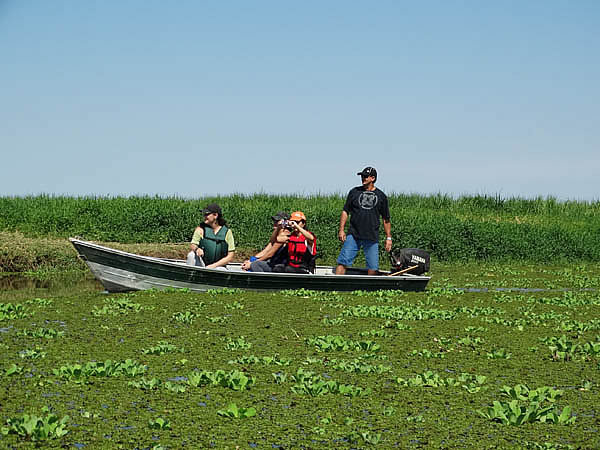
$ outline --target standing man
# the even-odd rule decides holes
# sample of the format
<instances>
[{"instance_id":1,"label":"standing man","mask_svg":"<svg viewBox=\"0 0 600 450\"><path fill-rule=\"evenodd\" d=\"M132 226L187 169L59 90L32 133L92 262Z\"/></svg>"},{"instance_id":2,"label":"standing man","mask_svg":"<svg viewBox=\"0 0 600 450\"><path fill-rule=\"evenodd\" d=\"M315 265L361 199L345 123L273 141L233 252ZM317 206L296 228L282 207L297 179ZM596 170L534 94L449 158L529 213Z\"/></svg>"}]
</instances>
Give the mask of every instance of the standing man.
<instances>
[{"instance_id":1,"label":"standing man","mask_svg":"<svg viewBox=\"0 0 600 450\"><path fill-rule=\"evenodd\" d=\"M352 265L360 247L364 251L369 275L375 275L379 267L379 252L378 248L380 217L382 217L384 229L386 236L385 249L388 253L392 247L391 226L388 200L387 195L373 185L377 179L377 173L374 167L367 167L357 174L361 176L362 186L354 187L348 194L340 219L338 238L343 244L337 263L336 274L341 275L345 274L346 268ZM347 235L344 230L349 214L350 216L350 226Z\"/></svg>"}]
</instances>

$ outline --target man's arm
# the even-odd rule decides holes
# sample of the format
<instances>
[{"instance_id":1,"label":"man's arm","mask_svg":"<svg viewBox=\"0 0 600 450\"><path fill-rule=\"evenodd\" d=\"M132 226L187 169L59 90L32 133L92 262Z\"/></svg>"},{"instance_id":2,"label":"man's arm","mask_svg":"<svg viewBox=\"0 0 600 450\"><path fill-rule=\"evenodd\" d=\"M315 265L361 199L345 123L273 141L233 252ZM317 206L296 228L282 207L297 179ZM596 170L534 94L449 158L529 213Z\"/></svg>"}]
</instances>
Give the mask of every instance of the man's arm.
<instances>
[{"instance_id":1,"label":"man's arm","mask_svg":"<svg viewBox=\"0 0 600 450\"><path fill-rule=\"evenodd\" d=\"M283 246L283 243L279 242L275 242L274 244L269 244L270 246L269 250L259 257L258 256L258 260L267 260L274 256L277 251Z\"/></svg>"},{"instance_id":2,"label":"man's arm","mask_svg":"<svg viewBox=\"0 0 600 450\"><path fill-rule=\"evenodd\" d=\"M390 252L392 247L391 224L390 218L389 203L388 197L383 193L381 191L380 213L382 217L383 221L384 230L386 235L385 246L385 251Z\"/></svg>"},{"instance_id":3,"label":"man's arm","mask_svg":"<svg viewBox=\"0 0 600 450\"><path fill-rule=\"evenodd\" d=\"M345 242L346 238L345 227L348 217L348 213L344 210L343 210L340 217L340 223L339 228L338 237L341 242Z\"/></svg>"},{"instance_id":4,"label":"man's arm","mask_svg":"<svg viewBox=\"0 0 600 450\"><path fill-rule=\"evenodd\" d=\"M252 261L269 259L267 258L271 256L265 257L265 255L269 254L273 246L270 241L265 247L264 249L254 255L252 258L256 258L252 260ZM251 263L250 259L243 261L241 268L244 270L249 270L250 268Z\"/></svg>"},{"instance_id":5,"label":"man's arm","mask_svg":"<svg viewBox=\"0 0 600 450\"><path fill-rule=\"evenodd\" d=\"M391 223L389 219L384 219L383 221L383 225L386 236L385 245L385 250L390 253L392 246L391 227Z\"/></svg>"},{"instance_id":6,"label":"man's arm","mask_svg":"<svg viewBox=\"0 0 600 450\"><path fill-rule=\"evenodd\" d=\"M269 240L270 243L275 243L277 240L277 238L280 233L282 229L279 225L278 226L274 228L270 237Z\"/></svg>"},{"instance_id":7,"label":"man's arm","mask_svg":"<svg viewBox=\"0 0 600 450\"><path fill-rule=\"evenodd\" d=\"M288 242L289 241L289 237L291 233L288 229L281 229L277 236L276 241L278 243L284 244Z\"/></svg>"},{"instance_id":8,"label":"man's arm","mask_svg":"<svg viewBox=\"0 0 600 450\"><path fill-rule=\"evenodd\" d=\"M258 260L267 260L272 257L275 253L281 246L281 244L277 244L277 239L281 230L280 226L273 229L273 230L268 243L260 252L256 253L253 257L253 261ZM251 262L250 260L247 260L242 263L241 269L245 270L249 270Z\"/></svg>"},{"instance_id":9,"label":"man's arm","mask_svg":"<svg viewBox=\"0 0 600 450\"><path fill-rule=\"evenodd\" d=\"M264 249L254 255L257 259L258 260L267 259L263 257L269 253L273 246L273 245L270 241L264 248Z\"/></svg>"},{"instance_id":10,"label":"man's arm","mask_svg":"<svg viewBox=\"0 0 600 450\"><path fill-rule=\"evenodd\" d=\"M262 251L254 255L258 260L266 260L273 256L274 254L281 245L276 245L278 242L278 236L281 232L281 228L277 227L273 229L273 231L269 239L269 242Z\"/></svg>"},{"instance_id":11,"label":"man's arm","mask_svg":"<svg viewBox=\"0 0 600 450\"><path fill-rule=\"evenodd\" d=\"M339 226L338 237L341 242L345 242L346 238L345 227L349 214L352 210L352 204L355 197L356 190L354 188L349 191L344 204L342 212L340 218L340 222Z\"/></svg>"}]
</instances>

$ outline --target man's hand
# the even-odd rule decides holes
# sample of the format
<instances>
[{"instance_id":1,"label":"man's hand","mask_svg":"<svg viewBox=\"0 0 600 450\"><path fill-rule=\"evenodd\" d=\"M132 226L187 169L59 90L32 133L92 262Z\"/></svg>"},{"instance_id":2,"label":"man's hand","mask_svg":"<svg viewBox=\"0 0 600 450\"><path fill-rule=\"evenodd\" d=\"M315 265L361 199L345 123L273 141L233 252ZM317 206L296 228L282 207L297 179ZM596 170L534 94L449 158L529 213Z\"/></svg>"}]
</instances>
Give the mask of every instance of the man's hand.
<instances>
[{"instance_id":1,"label":"man's hand","mask_svg":"<svg viewBox=\"0 0 600 450\"><path fill-rule=\"evenodd\" d=\"M346 234L344 230L342 230L344 229L340 230L338 234L338 238L341 242L345 242L346 238Z\"/></svg>"},{"instance_id":2,"label":"man's hand","mask_svg":"<svg viewBox=\"0 0 600 450\"><path fill-rule=\"evenodd\" d=\"M198 247L195 252L197 256L202 257L204 254L204 252L202 248Z\"/></svg>"},{"instance_id":3,"label":"man's hand","mask_svg":"<svg viewBox=\"0 0 600 450\"><path fill-rule=\"evenodd\" d=\"M247 260L243 262L241 266L242 270L246 270L246 271L250 269L250 266L251 264L249 260Z\"/></svg>"},{"instance_id":4,"label":"man's hand","mask_svg":"<svg viewBox=\"0 0 600 450\"><path fill-rule=\"evenodd\" d=\"M386 239L385 244L385 250L386 252L390 252L392 248L392 240Z\"/></svg>"}]
</instances>

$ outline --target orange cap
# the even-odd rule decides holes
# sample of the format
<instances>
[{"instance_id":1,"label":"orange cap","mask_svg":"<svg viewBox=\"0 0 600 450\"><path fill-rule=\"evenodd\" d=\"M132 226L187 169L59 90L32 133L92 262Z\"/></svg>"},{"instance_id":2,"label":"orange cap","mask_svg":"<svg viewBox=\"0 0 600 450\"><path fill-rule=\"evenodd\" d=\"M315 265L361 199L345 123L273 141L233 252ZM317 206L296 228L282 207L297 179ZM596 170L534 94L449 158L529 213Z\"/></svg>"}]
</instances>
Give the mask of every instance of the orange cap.
<instances>
[{"instance_id":1,"label":"orange cap","mask_svg":"<svg viewBox=\"0 0 600 450\"><path fill-rule=\"evenodd\" d=\"M290 220L298 221L303 220L306 222L306 217L303 212L299 211L295 211L297 212L293 212L290 216Z\"/></svg>"}]
</instances>

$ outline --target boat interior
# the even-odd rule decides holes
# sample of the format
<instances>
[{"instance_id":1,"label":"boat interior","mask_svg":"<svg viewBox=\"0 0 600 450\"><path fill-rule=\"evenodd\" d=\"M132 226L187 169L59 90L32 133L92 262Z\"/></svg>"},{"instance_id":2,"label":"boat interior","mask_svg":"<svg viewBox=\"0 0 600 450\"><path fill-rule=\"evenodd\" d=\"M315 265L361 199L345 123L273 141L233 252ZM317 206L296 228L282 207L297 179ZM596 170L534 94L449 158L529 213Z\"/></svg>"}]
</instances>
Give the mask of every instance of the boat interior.
<instances>
[{"instance_id":1,"label":"boat interior","mask_svg":"<svg viewBox=\"0 0 600 450\"><path fill-rule=\"evenodd\" d=\"M335 266L317 266L314 275L335 275ZM353 268L351 267L346 269L346 275L352 275L367 276L368 274L366 268ZM228 271L239 272L244 272L241 267L241 263L231 263L226 266ZM187 265L187 261L183 260L166 259L158 258L165 261L174 262L185 265ZM384 276L391 274L389 271L380 271L377 275ZM404 274L404 276L414 276L409 274Z\"/></svg>"}]
</instances>

